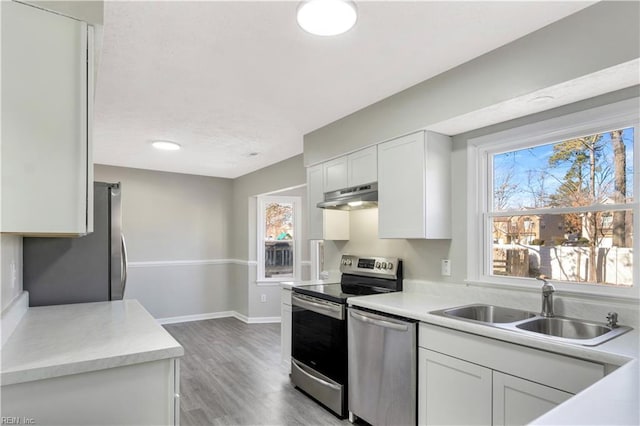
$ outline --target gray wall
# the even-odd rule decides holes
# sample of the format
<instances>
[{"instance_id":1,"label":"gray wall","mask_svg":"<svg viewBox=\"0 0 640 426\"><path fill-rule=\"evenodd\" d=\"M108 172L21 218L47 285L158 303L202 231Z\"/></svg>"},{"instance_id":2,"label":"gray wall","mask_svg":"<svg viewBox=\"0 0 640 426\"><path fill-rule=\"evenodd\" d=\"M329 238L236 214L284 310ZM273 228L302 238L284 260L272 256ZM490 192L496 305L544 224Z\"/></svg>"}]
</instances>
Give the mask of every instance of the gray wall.
<instances>
[{"instance_id":1,"label":"gray wall","mask_svg":"<svg viewBox=\"0 0 640 426\"><path fill-rule=\"evenodd\" d=\"M126 297L138 299L156 318L169 318L181 316L236 312L250 320L272 319L280 315L279 285L257 286L256 281L255 196L306 184L306 175L300 155L233 180L99 165L95 165L95 180L113 182L121 181L123 186L123 230L127 238L131 266ZM302 204L305 209L305 188L299 188L280 193L303 196ZM304 242L302 260L308 260L308 248ZM306 236L306 215L303 210L303 237ZM267 302L259 302L262 294L267 295Z\"/></svg>"},{"instance_id":2,"label":"gray wall","mask_svg":"<svg viewBox=\"0 0 640 426\"><path fill-rule=\"evenodd\" d=\"M241 259L249 259L249 236L248 232L249 198L258 195L306 184L306 173L303 164L303 155L298 155L270 166L240 177L233 180L233 205L234 217L233 232L234 236L231 247L234 258Z\"/></svg>"},{"instance_id":3,"label":"gray wall","mask_svg":"<svg viewBox=\"0 0 640 426\"><path fill-rule=\"evenodd\" d=\"M306 173L304 168L302 154L233 180L233 210L234 214L232 246L233 258L247 260L247 264L239 264L234 266L232 275L237 285L246 284L246 293L233 295L234 300L242 305L235 308L243 315L253 318L267 318L280 317L280 289L279 285L263 286L256 285L256 241L255 237L256 217L256 196L280 191L301 185L306 185ZM302 260L308 260L308 248L303 251ZM262 294L266 295L267 302L259 302ZM303 224L303 236L306 236L306 224ZM293 195L297 191L279 192ZM298 195L303 195L305 190L297 190ZM307 221L303 210L303 223ZM303 197L303 209L306 203Z\"/></svg>"},{"instance_id":4,"label":"gray wall","mask_svg":"<svg viewBox=\"0 0 640 426\"><path fill-rule=\"evenodd\" d=\"M126 237L131 265L125 297L138 299L156 318L206 314L233 310L232 286L237 283L231 280L232 258L230 248L232 215L232 180L226 179L97 165L94 170L96 181L122 182L123 231Z\"/></svg>"},{"instance_id":5,"label":"gray wall","mask_svg":"<svg viewBox=\"0 0 640 426\"><path fill-rule=\"evenodd\" d=\"M638 58L640 49L639 26L640 2L606 2L598 3L513 42L363 109L304 136L304 163L310 165L373 144L411 132L445 120L580 77Z\"/></svg>"}]
</instances>

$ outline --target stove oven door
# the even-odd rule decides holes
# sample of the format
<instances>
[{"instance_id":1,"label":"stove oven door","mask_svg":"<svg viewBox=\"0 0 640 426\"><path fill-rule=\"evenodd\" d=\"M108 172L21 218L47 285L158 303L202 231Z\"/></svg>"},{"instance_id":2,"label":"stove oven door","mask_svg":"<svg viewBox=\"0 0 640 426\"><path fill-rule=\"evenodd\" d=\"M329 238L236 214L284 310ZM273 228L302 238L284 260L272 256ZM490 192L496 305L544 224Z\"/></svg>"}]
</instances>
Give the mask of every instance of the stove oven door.
<instances>
[{"instance_id":1,"label":"stove oven door","mask_svg":"<svg viewBox=\"0 0 640 426\"><path fill-rule=\"evenodd\" d=\"M347 333L345 311L344 305L323 300L293 292L292 297L292 356L291 379L294 384L342 417L346 415L347 370Z\"/></svg>"}]
</instances>

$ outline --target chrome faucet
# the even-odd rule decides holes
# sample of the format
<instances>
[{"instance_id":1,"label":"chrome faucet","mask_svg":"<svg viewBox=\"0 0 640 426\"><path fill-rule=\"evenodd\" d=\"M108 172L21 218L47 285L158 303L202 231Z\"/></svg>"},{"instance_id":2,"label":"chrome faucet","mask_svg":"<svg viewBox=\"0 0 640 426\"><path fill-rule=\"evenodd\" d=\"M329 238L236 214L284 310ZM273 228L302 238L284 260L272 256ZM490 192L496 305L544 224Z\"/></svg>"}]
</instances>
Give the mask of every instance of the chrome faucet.
<instances>
[{"instance_id":1,"label":"chrome faucet","mask_svg":"<svg viewBox=\"0 0 640 426\"><path fill-rule=\"evenodd\" d=\"M609 312L606 317L609 327L613 328L617 328L618 327L617 323L618 319L618 314L615 312Z\"/></svg>"},{"instance_id":2,"label":"chrome faucet","mask_svg":"<svg viewBox=\"0 0 640 426\"><path fill-rule=\"evenodd\" d=\"M553 293L556 291L552 284L548 283L546 279L548 277L541 275L535 279L537 279L543 282L542 291L542 303L541 316L550 318L555 316L554 312L553 303Z\"/></svg>"}]
</instances>

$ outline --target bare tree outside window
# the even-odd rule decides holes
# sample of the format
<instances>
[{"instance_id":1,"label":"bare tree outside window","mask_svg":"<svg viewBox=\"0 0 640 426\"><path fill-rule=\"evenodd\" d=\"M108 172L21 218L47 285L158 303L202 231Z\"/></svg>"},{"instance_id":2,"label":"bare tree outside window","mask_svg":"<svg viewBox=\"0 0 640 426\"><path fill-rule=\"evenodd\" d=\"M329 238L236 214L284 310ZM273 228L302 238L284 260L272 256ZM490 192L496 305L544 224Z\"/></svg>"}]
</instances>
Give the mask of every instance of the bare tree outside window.
<instances>
[{"instance_id":1,"label":"bare tree outside window","mask_svg":"<svg viewBox=\"0 0 640 426\"><path fill-rule=\"evenodd\" d=\"M626 128L578 137L554 143L493 155L493 212L489 212L493 226L493 275L499 275L532 277L542 273L556 280L624 286L632 286L633 272L633 217L631 205L633 201L633 128Z\"/></svg>"},{"instance_id":2,"label":"bare tree outside window","mask_svg":"<svg viewBox=\"0 0 640 426\"><path fill-rule=\"evenodd\" d=\"M264 258L265 278L282 277L293 277L294 269L294 208L293 204L287 203L267 203L265 207L264 216L265 235L264 247L265 253Z\"/></svg>"}]
</instances>

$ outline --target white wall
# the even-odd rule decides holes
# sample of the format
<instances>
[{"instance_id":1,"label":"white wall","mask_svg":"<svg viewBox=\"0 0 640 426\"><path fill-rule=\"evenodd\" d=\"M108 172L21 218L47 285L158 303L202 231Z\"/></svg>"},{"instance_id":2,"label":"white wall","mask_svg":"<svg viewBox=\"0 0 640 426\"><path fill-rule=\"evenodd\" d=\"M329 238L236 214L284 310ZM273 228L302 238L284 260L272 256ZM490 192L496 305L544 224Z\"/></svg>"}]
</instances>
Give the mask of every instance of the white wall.
<instances>
[{"instance_id":1,"label":"white wall","mask_svg":"<svg viewBox=\"0 0 640 426\"><path fill-rule=\"evenodd\" d=\"M169 318L193 315L203 315L234 310L232 292L234 283L231 279L233 263L230 251L231 225L233 218L231 205L232 195L232 181L226 179L116 167L95 165L95 180L122 183L123 232L126 236L130 263L129 276L125 297L138 299L155 318Z\"/></svg>"}]
</instances>

